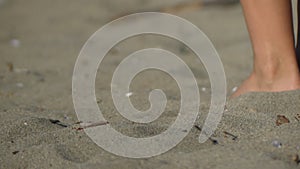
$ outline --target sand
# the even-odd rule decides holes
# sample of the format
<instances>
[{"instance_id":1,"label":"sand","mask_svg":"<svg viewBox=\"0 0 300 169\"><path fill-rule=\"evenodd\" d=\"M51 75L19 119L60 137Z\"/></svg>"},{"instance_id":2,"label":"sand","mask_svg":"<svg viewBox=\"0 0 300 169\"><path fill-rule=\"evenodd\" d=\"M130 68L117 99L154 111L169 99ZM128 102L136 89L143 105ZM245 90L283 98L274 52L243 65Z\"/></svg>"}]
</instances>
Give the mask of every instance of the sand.
<instances>
[{"instance_id":1,"label":"sand","mask_svg":"<svg viewBox=\"0 0 300 169\"><path fill-rule=\"evenodd\" d=\"M300 116L300 91L293 91L277 93L250 93L228 101L222 120L212 138L217 141L217 145L210 140L200 145L198 141L199 131L195 126L185 139L177 146L171 150L161 155L146 159L132 159L116 156L104 150L98 146L81 130L77 130L78 122L72 101L72 74L75 62L80 50L89 36L106 23L119 16L138 11L156 10L174 5L182 2L181 0L171 1L142 1L138 0L128 1L86 1L76 0L68 1L54 0L50 1L30 0L0 0L0 125L0 168L204 168L210 169L259 168L274 169L299 168L299 159L295 159L300 153ZM112 100L109 86L113 71L123 58L132 52L147 47L160 47L171 51L178 55L189 65L196 77L199 88L206 88L200 92L201 98L200 115L195 124L202 126L210 105L210 88L209 79L204 67L188 49L182 44L170 39L150 35L128 39L121 43L107 55L98 72L96 82L96 93L99 106L106 118L115 129L130 136L143 137L158 134L166 129L177 116L180 102L179 90L174 80L165 74L158 71L147 71L133 81L131 90L133 94L131 97L134 107L145 111L149 106L147 99L150 89L157 88L164 89L169 100L164 114L155 122L148 125L133 124L116 113ZM212 41L220 55L223 62L227 79L228 94L251 72L252 58L251 48L240 5L235 4L226 6L210 6L197 9L180 11L175 14L190 21L204 31ZM282 125L276 124L278 116L285 117L281 119ZM290 123L285 123L287 118Z\"/></svg>"}]
</instances>

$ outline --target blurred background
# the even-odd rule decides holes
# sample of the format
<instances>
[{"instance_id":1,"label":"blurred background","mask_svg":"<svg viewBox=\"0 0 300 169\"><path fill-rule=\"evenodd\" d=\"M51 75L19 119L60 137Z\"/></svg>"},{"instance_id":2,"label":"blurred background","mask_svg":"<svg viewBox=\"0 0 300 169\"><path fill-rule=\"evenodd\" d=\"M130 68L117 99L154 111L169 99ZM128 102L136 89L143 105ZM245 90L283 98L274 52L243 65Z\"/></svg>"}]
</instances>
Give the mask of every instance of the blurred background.
<instances>
[{"instance_id":1,"label":"blurred background","mask_svg":"<svg viewBox=\"0 0 300 169\"><path fill-rule=\"evenodd\" d=\"M153 0L130 0L125 1L113 0L32 0L0 0L0 88L1 108L4 109L16 106L27 105L73 112L73 107L71 93L72 73L76 59L82 47L89 37L102 26L115 19L128 14L147 11L166 12L183 17L197 26L210 38L220 55L224 65L228 86L228 94L250 73L252 65L252 57L251 47L241 7L238 0ZM131 38L119 44L112 49L100 66L96 81L97 85L96 91L98 100L112 100L109 96L110 89L109 84L114 69L126 55L143 48L154 47L159 47L173 52L182 58L192 69L197 79L203 100L209 102L209 92L210 84L204 67L185 45L168 38L150 35ZM132 90L146 96L150 89L157 86L164 88L175 98L177 89L175 82L165 75L159 76L158 72L153 71L149 76L137 77ZM152 85L154 79L158 84ZM144 100L147 108L147 99Z\"/></svg>"}]
</instances>

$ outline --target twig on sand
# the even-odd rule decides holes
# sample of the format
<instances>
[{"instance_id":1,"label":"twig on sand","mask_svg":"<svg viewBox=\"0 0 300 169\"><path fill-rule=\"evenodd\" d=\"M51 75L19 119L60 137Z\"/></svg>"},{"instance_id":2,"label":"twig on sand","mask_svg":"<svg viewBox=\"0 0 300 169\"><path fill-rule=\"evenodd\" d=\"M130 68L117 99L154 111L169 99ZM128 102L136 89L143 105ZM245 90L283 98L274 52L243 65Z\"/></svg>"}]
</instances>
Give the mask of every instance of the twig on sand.
<instances>
[{"instance_id":1,"label":"twig on sand","mask_svg":"<svg viewBox=\"0 0 300 169\"><path fill-rule=\"evenodd\" d=\"M81 121L79 121L74 123L72 124L79 124L84 122Z\"/></svg>"},{"instance_id":2,"label":"twig on sand","mask_svg":"<svg viewBox=\"0 0 300 169\"><path fill-rule=\"evenodd\" d=\"M82 126L83 127L76 128L76 130L82 130L88 128L100 126L109 124L109 122L105 121L99 121L99 122L85 123L80 122Z\"/></svg>"},{"instance_id":3,"label":"twig on sand","mask_svg":"<svg viewBox=\"0 0 300 169\"><path fill-rule=\"evenodd\" d=\"M64 124L58 120L49 119L50 122L54 124L58 125L62 127L67 127L70 125Z\"/></svg>"},{"instance_id":4,"label":"twig on sand","mask_svg":"<svg viewBox=\"0 0 300 169\"><path fill-rule=\"evenodd\" d=\"M232 137L232 140L235 140L233 141L237 140L238 136L232 134L226 131L222 132L227 135Z\"/></svg>"},{"instance_id":5,"label":"twig on sand","mask_svg":"<svg viewBox=\"0 0 300 169\"><path fill-rule=\"evenodd\" d=\"M20 152L18 151L13 151L12 154L14 155Z\"/></svg>"},{"instance_id":6,"label":"twig on sand","mask_svg":"<svg viewBox=\"0 0 300 169\"><path fill-rule=\"evenodd\" d=\"M209 136L209 140L215 145L219 144L219 142L217 140L210 137ZM193 126L200 131L202 131L202 128L200 126L196 125Z\"/></svg>"}]
</instances>

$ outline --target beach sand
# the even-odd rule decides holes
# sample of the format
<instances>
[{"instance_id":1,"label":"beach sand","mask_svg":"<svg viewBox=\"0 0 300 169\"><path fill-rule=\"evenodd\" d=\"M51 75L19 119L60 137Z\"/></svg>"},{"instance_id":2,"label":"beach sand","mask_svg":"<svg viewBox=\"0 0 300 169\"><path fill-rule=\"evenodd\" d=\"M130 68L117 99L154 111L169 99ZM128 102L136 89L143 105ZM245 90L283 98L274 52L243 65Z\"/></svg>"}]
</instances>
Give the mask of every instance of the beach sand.
<instances>
[{"instance_id":1,"label":"beach sand","mask_svg":"<svg viewBox=\"0 0 300 169\"><path fill-rule=\"evenodd\" d=\"M227 101L227 108L217 129L212 138L215 142L209 140L202 144L198 142L200 131L194 127L184 140L174 148L164 154L146 159L132 159L116 156L104 150L95 144L82 130L78 130L78 122L72 101L72 75L75 62L78 55L86 40L99 28L115 18L130 13L146 11L157 11L182 2L182 0L170 1L143 1L139 0L125 1L116 1L92 0L88 1L76 0L25 0L0 0L0 125L0 168L6 169L15 168L158 168L192 168L215 169L255 168L276 169L299 168L300 144L300 91L293 91L277 93L250 93L234 99ZM197 79L201 97L200 115L195 125L203 126L210 104L210 87L209 78L204 67L187 47L174 40L157 36L146 35L129 39L117 45L105 58L99 69L96 80L96 96L102 112L109 123L117 130L129 136L142 137L158 134L166 129L176 118L180 104L180 96L179 89L174 79L158 71L147 71L133 80L131 88L132 94L131 98L133 105L138 109L145 110L150 107L147 98L150 90L156 88L163 89L168 99L167 105L162 117L149 125L133 124L117 113L113 104L110 92L110 83L113 72L124 57L137 50L152 47L159 47L171 51L181 57L189 66ZM211 40L219 53L224 66L227 79L228 97L236 86L250 73L252 65L252 57L251 46L239 3L222 6L207 6L190 10L179 11L175 14L188 20L200 28Z\"/></svg>"}]
</instances>

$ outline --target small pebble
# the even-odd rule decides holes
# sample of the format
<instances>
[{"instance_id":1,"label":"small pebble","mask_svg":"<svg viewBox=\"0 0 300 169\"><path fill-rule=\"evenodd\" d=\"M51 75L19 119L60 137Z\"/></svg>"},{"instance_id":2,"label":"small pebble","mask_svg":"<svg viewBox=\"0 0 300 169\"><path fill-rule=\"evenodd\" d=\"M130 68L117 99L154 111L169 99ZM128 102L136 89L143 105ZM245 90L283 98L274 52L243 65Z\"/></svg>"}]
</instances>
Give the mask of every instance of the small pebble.
<instances>
[{"instance_id":1,"label":"small pebble","mask_svg":"<svg viewBox=\"0 0 300 169\"><path fill-rule=\"evenodd\" d=\"M64 119L69 120L71 118L66 115L64 115Z\"/></svg>"},{"instance_id":2,"label":"small pebble","mask_svg":"<svg viewBox=\"0 0 300 169\"><path fill-rule=\"evenodd\" d=\"M224 108L224 112L228 112L228 109L226 105Z\"/></svg>"},{"instance_id":3,"label":"small pebble","mask_svg":"<svg viewBox=\"0 0 300 169\"><path fill-rule=\"evenodd\" d=\"M129 97L133 95L133 93L132 92L128 92L127 94L126 92L126 97Z\"/></svg>"},{"instance_id":4,"label":"small pebble","mask_svg":"<svg viewBox=\"0 0 300 169\"><path fill-rule=\"evenodd\" d=\"M202 92L206 92L207 89L204 87L202 87L201 90Z\"/></svg>"},{"instance_id":5,"label":"small pebble","mask_svg":"<svg viewBox=\"0 0 300 169\"><path fill-rule=\"evenodd\" d=\"M236 92L238 88L239 87L235 87L232 89L232 93Z\"/></svg>"},{"instance_id":6,"label":"small pebble","mask_svg":"<svg viewBox=\"0 0 300 169\"><path fill-rule=\"evenodd\" d=\"M272 141L272 145L277 148L281 148L282 147L282 143L277 140L273 140L275 141Z\"/></svg>"},{"instance_id":7,"label":"small pebble","mask_svg":"<svg viewBox=\"0 0 300 169\"><path fill-rule=\"evenodd\" d=\"M17 39L12 39L10 42L11 46L16 47L14 48L18 48L20 45L20 41Z\"/></svg>"},{"instance_id":8,"label":"small pebble","mask_svg":"<svg viewBox=\"0 0 300 169\"><path fill-rule=\"evenodd\" d=\"M27 126L29 124L26 122L23 124Z\"/></svg>"}]
</instances>

